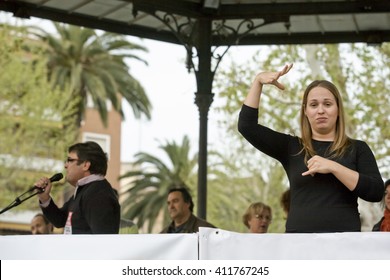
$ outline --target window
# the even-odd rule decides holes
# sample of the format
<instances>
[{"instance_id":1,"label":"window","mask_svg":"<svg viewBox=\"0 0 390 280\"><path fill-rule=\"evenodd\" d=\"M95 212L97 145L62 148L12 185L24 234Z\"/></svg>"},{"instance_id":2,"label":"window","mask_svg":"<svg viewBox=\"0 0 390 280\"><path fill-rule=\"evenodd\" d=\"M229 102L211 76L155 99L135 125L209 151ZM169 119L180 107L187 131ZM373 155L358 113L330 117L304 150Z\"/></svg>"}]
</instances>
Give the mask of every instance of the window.
<instances>
[{"instance_id":1,"label":"window","mask_svg":"<svg viewBox=\"0 0 390 280\"><path fill-rule=\"evenodd\" d=\"M101 146L103 150L107 155L108 159L110 158L110 136L105 134L101 134L95 133L86 132L83 134L82 141L84 142L89 141L93 141L97 143Z\"/></svg>"}]
</instances>

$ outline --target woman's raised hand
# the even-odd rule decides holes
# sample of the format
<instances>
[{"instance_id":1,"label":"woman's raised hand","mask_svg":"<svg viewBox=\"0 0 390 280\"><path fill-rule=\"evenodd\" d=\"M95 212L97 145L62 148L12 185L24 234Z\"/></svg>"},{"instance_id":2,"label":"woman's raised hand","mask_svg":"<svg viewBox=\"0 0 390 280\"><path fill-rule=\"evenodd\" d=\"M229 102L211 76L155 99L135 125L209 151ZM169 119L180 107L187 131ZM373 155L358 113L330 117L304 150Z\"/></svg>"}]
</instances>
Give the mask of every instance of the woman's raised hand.
<instances>
[{"instance_id":1,"label":"woman's raised hand","mask_svg":"<svg viewBox=\"0 0 390 280\"><path fill-rule=\"evenodd\" d=\"M260 73L256 76L256 80L263 85L266 84L270 84L274 85L280 89L284 91L285 87L283 84L279 83L278 79L282 76L288 73L289 71L293 66L293 64L288 64L284 66L282 70L275 72L264 72Z\"/></svg>"}]
</instances>

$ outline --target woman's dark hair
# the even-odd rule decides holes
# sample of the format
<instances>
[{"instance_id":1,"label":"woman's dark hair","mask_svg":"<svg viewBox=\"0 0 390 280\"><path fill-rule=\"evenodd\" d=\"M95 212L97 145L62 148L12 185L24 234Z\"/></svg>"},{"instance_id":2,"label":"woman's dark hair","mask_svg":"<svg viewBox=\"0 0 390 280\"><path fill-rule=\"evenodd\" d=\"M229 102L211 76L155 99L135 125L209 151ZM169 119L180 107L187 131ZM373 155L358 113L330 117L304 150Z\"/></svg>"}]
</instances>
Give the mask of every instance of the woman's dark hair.
<instances>
[{"instance_id":1,"label":"woman's dark hair","mask_svg":"<svg viewBox=\"0 0 390 280\"><path fill-rule=\"evenodd\" d=\"M187 189L188 188L180 187L178 188L173 188L169 190L168 194L172 193L173 192L181 192L184 202L188 203L190 204L189 209L192 213L193 211L194 205L191 194L189 192Z\"/></svg>"},{"instance_id":2,"label":"woman's dark hair","mask_svg":"<svg viewBox=\"0 0 390 280\"><path fill-rule=\"evenodd\" d=\"M390 184L390 179L389 179L385 181L384 186L384 190L383 197L381 201L381 206L384 208L386 208L385 199L387 192L386 194L386 189Z\"/></svg>"},{"instance_id":3,"label":"woman's dark hair","mask_svg":"<svg viewBox=\"0 0 390 280\"><path fill-rule=\"evenodd\" d=\"M280 200L280 202L284 211L288 214L290 209L290 189L286 189L282 194Z\"/></svg>"},{"instance_id":4,"label":"woman's dark hair","mask_svg":"<svg viewBox=\"0 0 390 280\"><path fill-rule=\"evenodd\" d=\"M92 141L88 141L84 143L78 143L73 145L69 147L68 152L75 152L79 158L78 163L87 161L90 162L90 166L89 170L91 174L95 174L106 175L108 163L106 162L108 161L106 153L103 150L100 145Z\"/></svg>"}]
</instances>

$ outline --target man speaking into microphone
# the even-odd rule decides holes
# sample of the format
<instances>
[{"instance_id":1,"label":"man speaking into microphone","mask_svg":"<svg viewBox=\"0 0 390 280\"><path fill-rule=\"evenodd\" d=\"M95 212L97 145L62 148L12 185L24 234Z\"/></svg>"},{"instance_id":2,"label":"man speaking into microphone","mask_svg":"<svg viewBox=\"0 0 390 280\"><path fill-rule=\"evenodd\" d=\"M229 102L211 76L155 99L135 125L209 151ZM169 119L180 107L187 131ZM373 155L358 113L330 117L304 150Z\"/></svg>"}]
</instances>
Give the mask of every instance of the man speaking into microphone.
<instances>
[{"instance_id":1,"label":"man speaking into microphone","mask_svg":"<svg viewBox=\"0 0 390 280\"><path fill-rule=\"evenodd\" d=\"M110 184L105 178L108 163L107 156L99 145L94 142L90 141L88 142L75 144L69 147L68 152L68 156L64 165L66 172L65 180L75 187L75 191L73 195L62 207L58 207L50 196L52 186L50 178L43 177L34 185L42 191L38 194L40 206L44 214L53 225L58 228L64 227L64 234L117 234L119 230L120 220L120 206L117 197Z\"/></svg>"}]
</instances>

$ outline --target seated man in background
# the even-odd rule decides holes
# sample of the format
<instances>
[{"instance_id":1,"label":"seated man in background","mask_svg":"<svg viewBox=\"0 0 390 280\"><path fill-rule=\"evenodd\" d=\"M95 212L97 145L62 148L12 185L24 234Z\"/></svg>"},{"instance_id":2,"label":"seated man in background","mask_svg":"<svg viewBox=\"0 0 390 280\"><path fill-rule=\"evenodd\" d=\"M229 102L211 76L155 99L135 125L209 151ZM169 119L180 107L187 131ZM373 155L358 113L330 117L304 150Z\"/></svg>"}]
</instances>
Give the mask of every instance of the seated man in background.
<instances>
[{"instance_id":1,"label":"seated man in background","mask_svg":"<svg viewBox=\"0 0 390 280\"><path fill-rule=\"evenodd\" d=\"M53 226L49 221L43 214L39 213L35 215L31 221L31 232L33 235L38 234L52 234L53 232Z\"/></svg>"},{"instance_id":2,"label":"seated man in background","mask_svg":"<svg viewBox=\"0 0 390 280\"><path fill-rule=\"evenodd\" d=\"M208 222L195 216L193 213L194 204L192 198L190 194L186 188L174 188L169 191L167 199L167 203L169 214L172 220L169 226L168 226L161 231L161 233L194 233L199 231L199 227L208 227L215 228L215 226Z\"/></svg>"}]
</instances>

